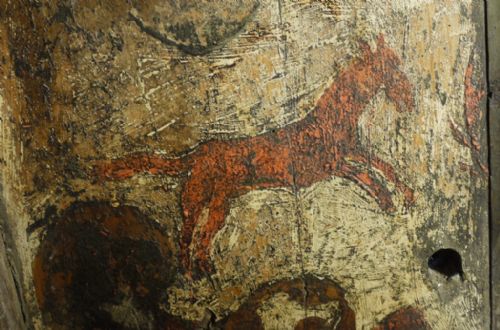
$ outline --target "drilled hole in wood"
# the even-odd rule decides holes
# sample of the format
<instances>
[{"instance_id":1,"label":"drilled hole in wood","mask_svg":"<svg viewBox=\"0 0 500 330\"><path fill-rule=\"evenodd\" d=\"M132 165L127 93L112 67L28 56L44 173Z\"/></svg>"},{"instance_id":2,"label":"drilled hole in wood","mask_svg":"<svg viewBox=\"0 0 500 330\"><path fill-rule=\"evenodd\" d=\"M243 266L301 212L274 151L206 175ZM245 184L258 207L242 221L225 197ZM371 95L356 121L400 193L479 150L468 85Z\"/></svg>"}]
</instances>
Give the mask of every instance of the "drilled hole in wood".
<instances>
[{"instance_id":1,"label":"drilled hole in wood","mask_svg":"<svg viewBox=\"0 0 500 330\"><path fill-rule=\"evenodd\" d=\"M455 275L459 275L462 280L464 280L464 274L462 266L462 259L460 255L457 251L453 249L446 248L444 249L439 249L429 257L428 262L428 267L433 270L445 276L448 280Z\"/></svg>"}]
</instances>

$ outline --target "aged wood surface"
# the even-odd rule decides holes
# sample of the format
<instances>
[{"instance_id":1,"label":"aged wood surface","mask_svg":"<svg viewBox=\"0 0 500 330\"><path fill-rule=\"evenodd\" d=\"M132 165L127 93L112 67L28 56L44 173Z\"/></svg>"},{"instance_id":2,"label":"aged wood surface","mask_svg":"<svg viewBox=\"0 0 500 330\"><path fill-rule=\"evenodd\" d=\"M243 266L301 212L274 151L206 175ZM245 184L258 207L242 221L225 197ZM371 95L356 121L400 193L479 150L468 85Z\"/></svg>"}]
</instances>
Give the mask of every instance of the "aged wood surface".
<instances>
[{"instance_id":1,"label":"aged wood surface","mask_svg":"<svg viewBox=\"0 0 500 330\"><path fill-rule=\"evenodd\" d=\"M0 4L0 97L2 140L2 183L7 223L29 326L39 329L117 328L134 329L486 329L489 325L487 163L482 2L467 0L224 0L220 1L98 0L6 0ZM428 268L428 258L437 250L450 248L460 252L464 275L448 277Z\"/></svg>"},{"instance_id":2,"label":"aged wood surface","mask_svg":"<svg viewBox=\"0 0 500 330\"><path fill-rule=\"evenodd\" d=\"M5 329L11 329L15 330L20 329L24 329L25 324L23 318L19 295L16 289L16 284L12 273L11 266L9 263L5 246L2 239L0 246L0 274L2 274L2 281L0 284L0 328Z\"/></svg>"},{"instance_id":3,"label":"aged wood surface","mask_svg":"<svg viewBox=\"0 0 500 330\"><path fill-rule=\"evenodd\" d=\"M492 293L492 317L493 329L500 329L500 223L500 137L500 60L497 55L500 51L500 4L497 2L488 2L488 31L489 67L489 90L490 94L489 105L490 156L491 172L491 241L490 239L492 257L491 255Z\"/></svg>"}]
</instances>

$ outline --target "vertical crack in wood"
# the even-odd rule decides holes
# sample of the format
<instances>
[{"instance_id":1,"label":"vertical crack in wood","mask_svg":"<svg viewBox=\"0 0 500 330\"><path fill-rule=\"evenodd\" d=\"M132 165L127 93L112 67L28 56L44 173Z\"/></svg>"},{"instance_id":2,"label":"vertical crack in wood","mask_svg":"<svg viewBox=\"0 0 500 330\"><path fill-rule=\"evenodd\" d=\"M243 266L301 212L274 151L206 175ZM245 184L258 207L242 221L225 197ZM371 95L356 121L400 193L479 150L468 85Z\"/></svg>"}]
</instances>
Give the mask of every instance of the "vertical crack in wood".
<instances>
[{"instance_id":1,"label":"vertical crack in wood","mask_svg":"<svg viewBox=\"0 0 500 330\"><path fill-rule=\"evenodd\" d=\"M292 191L294 198L295 214L295 221L297 233L298 249L297 256L299 260L301 276L300 279L302 283L303 291L303 301L302 301L304 312L304 318L307 318L307 283L305 279L306 274L304 262L304 254L303 247L304 249L302 228L304 220L303 217L301 199L299 198L300 192L296 181L297 177L297 173L295 168L296 156L292 152L292 160L290 168L292 179ZM288 77L288 48L285 29L283 23L283 4L282 0L277 0L278 4L279 18L281 37L283 48L283 54L282 58L283 72L284 76ZM289 108L295 110L296 106L296 100L292 96L286 78L284 80L286 105L289 105ZM292 144L293 142L290 135L290 131L286 130L286 136L288 145L290 150L294 150Z\"/></svg>"},{"instance_id":2,"label":"vertical crack in wood","mask_svg":"<svg viewBox=\"0 0 500 330\"><path fill-rule=\"evenodd\" d=\"M497 293L496 286L498 286L495 279L499 277L494 266L498 255L495 255L496 247L495 249L494 234L498 232L498 227L494 220L496 213L497 207L493 206L495 191L498 187L499 180L494 181L493 176L499 168L494 167L498 164L498 157L495 158L493 142L500 140L498 132L493 136L495 130L491 130L493 126L497 126L500 117L492 112L494 103L498 105L495 101L497 87L492 82L492 78L495 79L495 73L491 70L499 70L500 68L494 66L490 56L490 48L500 47L500 37L495 39L490 44L490 31L495 29L494 23L489 21L490 10L489 6L492 6L492 17L495 18L493 12L499 12L500 5L495 2L490 2L483 0L484 32L484 56L486 92L486 135L488 152L487 165L489 171L487 176L488 184L488 264L489 290L489 307L490 329L497 328L497 316L495 308L497 304L496 297Z\"/></svg>"}]
</instances>

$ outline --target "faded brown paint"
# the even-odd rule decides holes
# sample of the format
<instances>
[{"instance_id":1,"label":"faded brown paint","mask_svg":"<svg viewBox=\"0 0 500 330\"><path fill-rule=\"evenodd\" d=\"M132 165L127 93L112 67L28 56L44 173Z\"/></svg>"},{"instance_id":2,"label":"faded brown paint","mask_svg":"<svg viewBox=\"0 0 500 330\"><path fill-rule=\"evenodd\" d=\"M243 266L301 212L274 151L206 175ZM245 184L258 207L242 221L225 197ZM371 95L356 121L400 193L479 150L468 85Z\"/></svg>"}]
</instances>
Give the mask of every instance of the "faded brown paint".
<instances>
[{"instance_id":1,"label":"faded brown paint","mask_svg":"<svg viewBox=\"0 0 500 330\"><path fill-rule=\"evenodd\" d=\"M400 60L394 52L385 45L384 39L380 35L376 51L372 51L367 44L360 42L363 56L350 65L322 95L314 109L302 120L282 128L256 137L224 141L206 141L192 153L181 158L170 160L156 156L142 155L97 164L97 175L108 180L128 178L138 173L162 174L173 175L189 171L189 177L183 186L182 203L184 219L181 242L182 263L189 272L193 270L192 262L198 263L201 270L210 271L209 256L210 245L214 236L222 227L229 208L229 200L255 189L285 187L291 190L310 186L333 175L353 181L366 191L385 212L395 211L390 192L369 170L370 165L382 172L389 181L393 183L404 197L407 207L413 203L413 191L398 178L392 166L364 149L359 142L356 132L359 119L367 104L384 85L386 96L395 104L398 111L411 111L414 105L411 83L399 68ZM209 216L201 236L193 242L193 231L205 206L209 208ZM194 257L188 253L194 243Z\"/></svg>"},{"instance_id":2,"label":"faded brown paint","mask_svg":"<svg viewBox=\"0 0 500 330\"><path fill-rule=\"evenodd\" d=\"M38 304L43 312L47 324L55 328L112 328L119 327L132 328L134 323L143 327L152 326L156 328L175 326L178 330L184 322L163 312L159 307L164 291L171 282L175 273L175 262L171 252L171 243L160 228L155 225L135 208L124 206L116 208L108 204L94 202L73 204L63 215L48 226L46 236L40 247L33 264L33 276ZM119 310L121 303L131 310L119 324L113 310Z\"/></svg>"},{"instance_id":3,"label":"faded brown paint","mask_svg":"<svg viewBox=\"0 0 500 330\"><path fill-rule=\"evenodd\" d=\"M425 319L421 311L415 308L411 307L406 307L396 311L390 314L383 319L380 324L373 328L373 330L406 330L404 329L413 330L429 330L431 329L429 325Z\"/></svg>"},{"instance_id":4,"label":"faded brown paint","mask_svg":"<svg viewBox=\"0 0 500 330\"><path fill-rule=\"evenodd\" d=\"M320 329L328 324L330 330L335 325L334 329L340 329L347 330L356 329L355 324L355 315L345 298L344 290L338 286L335 282L326 279L322 280L309 275L300 279L284 280L271 284L265 285L261 288L253 293L244 304L242 304L238 310L230 315L223 323L223 328L227 330L245 329L254 330L258 330L265 329L261 319L257 312L262 304L277 294L286 294L289 300L297 302L305 308L305 317L296 324L295 329L304 329L304 325L308 325L307 329ZM316 317L307 317L307 309L314 309L321 305L333 301L339 303L339 308L340 312L335 320L326 320Z\"/></svg>"},{"instance_id":5,"label":"faded brown paint","mask_svg":"<svg viewBox=\"0 0 500 330\"><path fill-rule=\"evenodd\" d=\"M470 150L472 155L473 165L470 166L465 164L462 165L473 174L479 174L486 178L489 173L487 164L483 157L484 153L481 152L480 135L483 125L483 112L481 108L481 102L486 93L483 89L477 88L473 82L474 74L474 65L470 62L465 72L464 91L464 116L465 126L462 130L455 122L451 120L450 123L453 135L456 141Z\"/></svg>"}]
</instances>

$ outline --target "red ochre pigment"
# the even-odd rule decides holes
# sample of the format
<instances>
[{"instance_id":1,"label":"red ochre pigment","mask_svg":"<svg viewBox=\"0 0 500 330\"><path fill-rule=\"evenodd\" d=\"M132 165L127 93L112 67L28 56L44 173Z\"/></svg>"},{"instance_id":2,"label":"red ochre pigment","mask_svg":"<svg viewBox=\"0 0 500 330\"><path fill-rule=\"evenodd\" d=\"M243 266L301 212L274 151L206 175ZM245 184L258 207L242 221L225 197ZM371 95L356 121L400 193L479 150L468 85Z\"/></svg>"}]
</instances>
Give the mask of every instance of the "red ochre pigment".
<instances>
[{"instance_id":1,"label":"red ochre pigment","mask_svg":"<svg viewBox=\"0 0 500 330\"><path fill-rule=\"evenodd\" d=\"M345 178L356 183L372 197L385 212L393 212L395 208L390 191L369 168L372 167L383 173L386 179L391 182L404 197L406 206L412 205L414 201L413 191L398 178L393 167L368 151L361 145L357 133L359 119L368 104L383 87L387 97L395 104L397 111L411 111L414 106L412 86L404 73L399 69L400 59L385 43L381 35L375 52L366 43L360 42L362 55L344 70L319 99L315 108L302 120L254 137L232 139L227 141L211 140L203 143L193 152L180 158L170 159L154 155L134 154L121 159L98 162L95 167L96 175L104 180L114 180L125 179L139 173L148 173L154 175L178 175L184 172L189 173L182 190L182 205L184 220L180 242L182 263L189 272L198 268L205 271L211 271L209 256L210 245L214 236L222 227L229 208L230 200L253 190L282 187L295 191L334 176ZM199 237L193 238L194 229L204 208L209 210L208 218Z\"/></svg>"}]
</instances>

